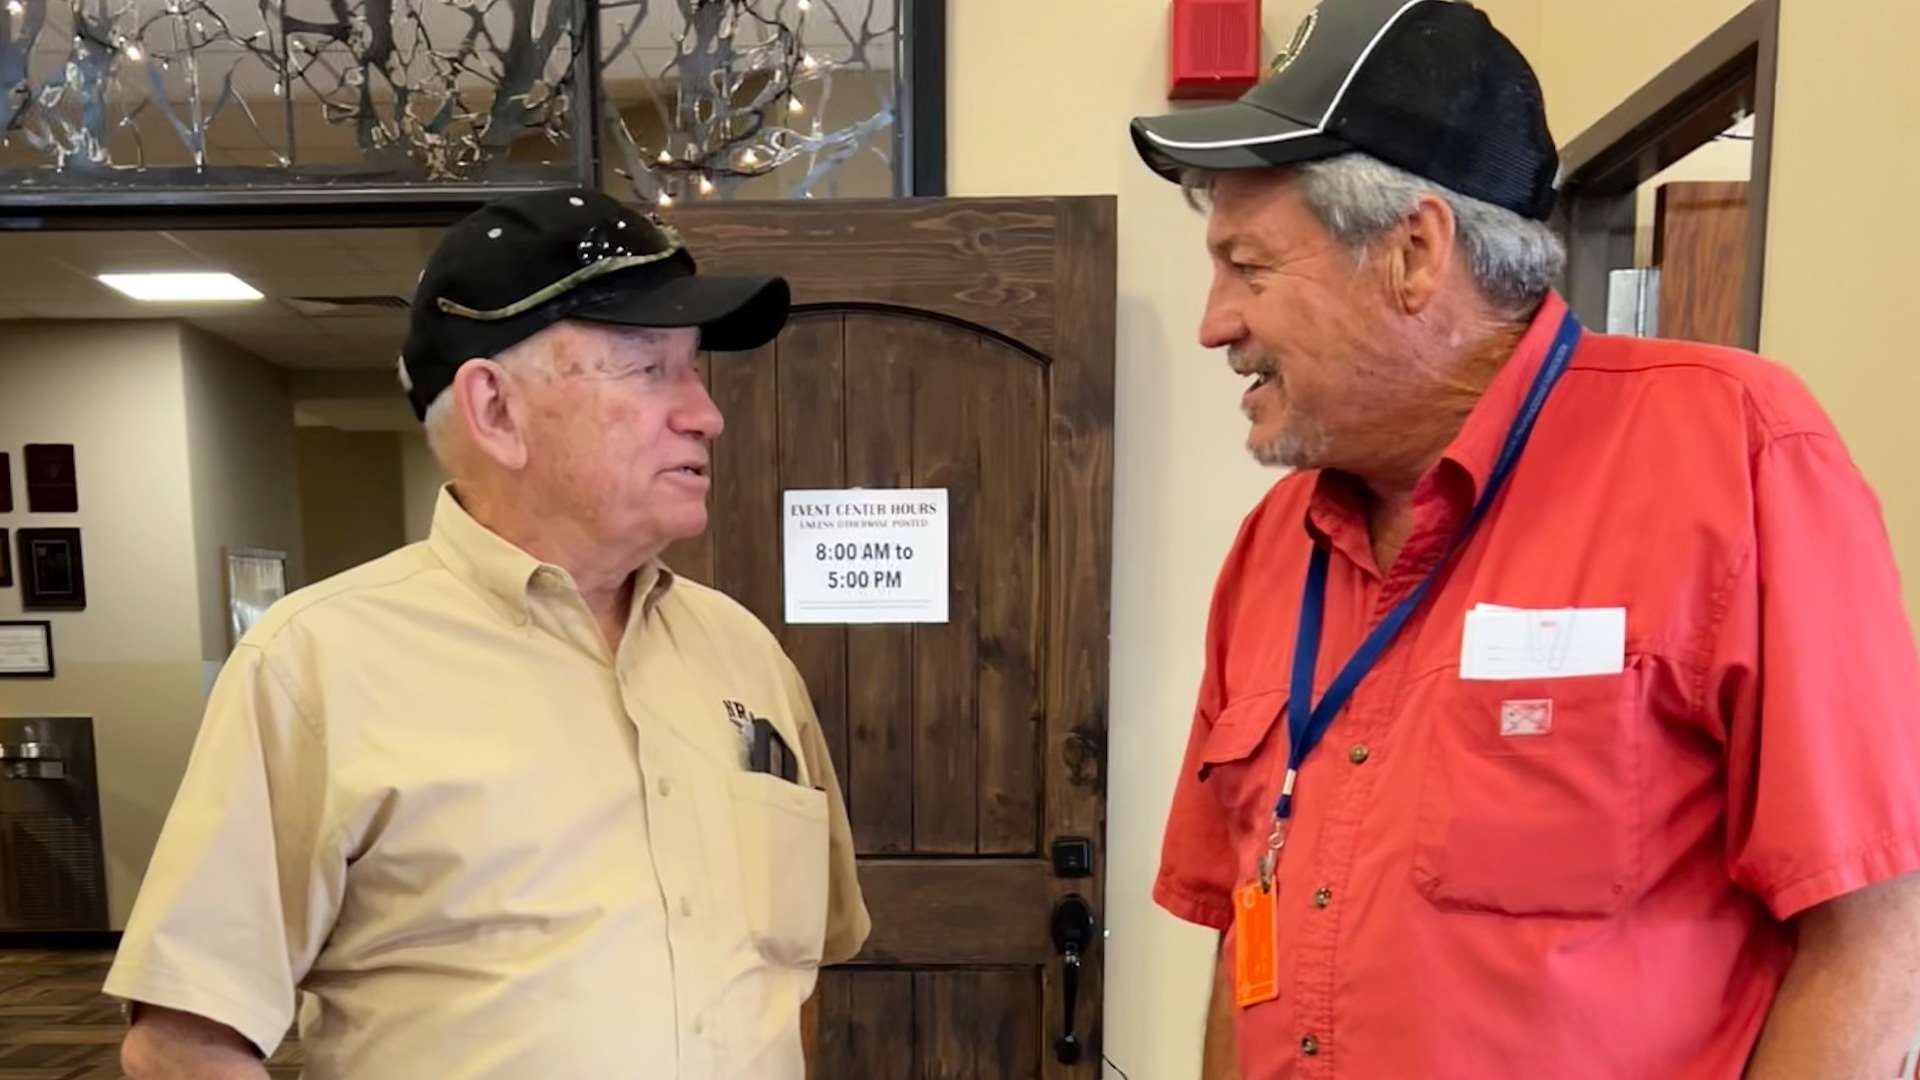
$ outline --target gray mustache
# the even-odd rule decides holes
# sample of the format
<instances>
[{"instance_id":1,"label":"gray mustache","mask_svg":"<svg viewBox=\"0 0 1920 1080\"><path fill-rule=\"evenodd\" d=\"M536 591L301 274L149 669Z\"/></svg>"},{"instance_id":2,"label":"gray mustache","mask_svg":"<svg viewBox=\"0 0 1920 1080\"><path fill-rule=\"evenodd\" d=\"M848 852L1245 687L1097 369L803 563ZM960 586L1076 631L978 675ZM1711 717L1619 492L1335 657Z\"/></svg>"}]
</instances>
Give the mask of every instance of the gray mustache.
<instances>
[{"instance_id":1,"label":"gray mustache","mask_svg":"<svg viewBox=\"0 0 1920 1080\"><path fill-rule=\"evenodd\" d=\"M1261 352L1233 350L1228 353L1227 360L1230 367L1237 375L1248 376L1262 374L1277 374L1277 366L1270 355Z\"/></svg>"}]
</instances>

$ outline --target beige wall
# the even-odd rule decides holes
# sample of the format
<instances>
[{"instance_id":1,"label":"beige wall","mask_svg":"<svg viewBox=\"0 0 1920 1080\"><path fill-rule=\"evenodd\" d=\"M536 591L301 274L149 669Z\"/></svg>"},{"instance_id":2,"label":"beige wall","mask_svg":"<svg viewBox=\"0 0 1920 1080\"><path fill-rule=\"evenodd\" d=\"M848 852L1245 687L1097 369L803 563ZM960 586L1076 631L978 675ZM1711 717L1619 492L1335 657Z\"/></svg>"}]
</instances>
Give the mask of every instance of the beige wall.
<instances>
[{"instance_id":1,"label":"beige wall","mask_svg":"<svg viewBox=\"0 0 1920 1080\"><path fill-rule=\"evenodd\" d=\"M1604 4L1582 0L1534 0L1538 12L1537 39L1520 43L1539 72L1550 110L1550 123L1557 140L1564 146L1691 47L1747 6L1750 0L1610 0Z\"/></svg>"},{"instance_id":2,"label":"beige wall","mask_svg":"<svg viewBox=\"0 0 1920 1080\"><path fill-rule=\"evenodd\" d=\"M198 580L202 658L209 662L225 661L230 643L224 550L240 546L287 551L289 588L302 582L302 541L295 461L293 412L283 371L206 333L186 325L180 326Z\"/></svg>"},{"instance_id":3,"label":"beige wall","mask_svg":"<svg viewBox=\"0 0 1920 1080\"><path fill-rule=\"evenodd\" d=\"M298 483L308 584L383 555L406 543L406 529L399 434L388 431L352 432L320 427L302 427L297 434Z\"/></svg>"},{"instance_id":4,"label":"beige wall","mask_svg":"<svg viewBox=\"0 0 1920 1080\"><path fill-rule=\"evenodd\" d=\"M1907 253L1920 246L1920 219L1903 211L1920 164L1920 146L1906 136L1913 100L1913 42L1920 38L1920 5L1872 0L1786 0L1783 9L1762 351L1796 369L1828 409L1880 497L1905 577L1909 611L1920 610L1920 488L1911 477L1917 451L1909 403L1920 399L1920 371L1902 337L1913 277ZM1564 143L1745 5L1741 0L1548 0L1543 5L1540 56L1556 134Z\"/></svg>"},{"instance_id":5,"label":"beige wall","mask_svg":"<svg viewBox=\"0 0 1920 1080\"><path fill-rule=\"evenodd\" d=\"M177 328L168 322L128 322L87 326L47 323L0 324L0 446L14 457L16 512L0 517L0 527L81 527L89 605L84 612L27 613L52 621L59 675L55 680L0 683L0 713L83 715L94 718L112 925L122 926L184 766L201 713L202 666L188 439L181 419L187 407ZM26 514L20 475L20 446L32 442L61 442L75 445L81 503L79 514ZM0 589L0 618L22 618L20 589Z\"/></svg>"},{"instance_id":6,"label":"beige wall","mask_svg":"<svg viewBox=\"0 0 1920 1080\"><path fill-rule=\"evenodd\" d=\"M410 543L427 539L440 489L447 479L445 472L433 454L423 434L410 430L399 435L404 507L404 539Z\"/></svg>"},{"instance_id":7,"label":"beige wall","mask_svg":"<svg viewBox=\"0 0 1920 1080\"><path fill-rule=\"evenodd\" d=\"M969 0L949 6L949 166L952 192L960 196L1118 193L1120 215L1116 479L1108 825L1106 1044L1108 1055L1134 1078L1177 1080L1194 1077L1214 935L1179 923L1148 900L1164 818L1200 675L1205 611L1213 576L1240 519L1276 477L1248 460L1238 405L1242 382L1194 342L1208 275L1201 222L1173 189L1140 166L1124 131L1131 115L1165 110L1166 4ZM1538 41L1539 3L1492 0L1481 5L1528 50ZM1267 0L1268 38L1286 42L1311 0Z\"/></svg>"}]
</instances>

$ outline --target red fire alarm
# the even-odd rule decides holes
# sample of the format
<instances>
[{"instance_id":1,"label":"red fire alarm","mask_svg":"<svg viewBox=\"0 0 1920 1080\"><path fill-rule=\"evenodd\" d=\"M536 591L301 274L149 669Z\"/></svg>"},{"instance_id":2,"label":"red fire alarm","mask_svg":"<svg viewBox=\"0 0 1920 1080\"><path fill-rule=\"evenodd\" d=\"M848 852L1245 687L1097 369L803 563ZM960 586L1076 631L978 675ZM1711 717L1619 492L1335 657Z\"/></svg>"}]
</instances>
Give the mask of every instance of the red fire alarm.
<instances>
[{"instance_id":1,"label":"red fire alarm","mask_svg":"<svg viewBox=\"0 0 1920 1080\"><path fill-rule=\"evenodd\" d=\"M1171 7L1170 99L1229 99L1239 97L1258 82L1261 72L1260 42L1261 0L1173 0Z\"/></svg>"}]
</instances>

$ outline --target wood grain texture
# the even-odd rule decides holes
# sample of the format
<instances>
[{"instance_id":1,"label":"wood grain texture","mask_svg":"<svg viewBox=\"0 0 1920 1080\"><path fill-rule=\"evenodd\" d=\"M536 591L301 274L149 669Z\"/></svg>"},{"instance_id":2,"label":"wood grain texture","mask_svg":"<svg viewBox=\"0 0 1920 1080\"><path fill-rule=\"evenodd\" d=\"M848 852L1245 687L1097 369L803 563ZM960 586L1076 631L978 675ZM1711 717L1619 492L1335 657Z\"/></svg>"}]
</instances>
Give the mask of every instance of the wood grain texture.
<instances>
[{"instance_id":1,"label":"wood grain texture","mask_svg":"<svg viewBox=\"0 0 1920 1080\"><path fill-rule=\"evenodd\" d=\"M914 852L970 854L978 851L978 681L976 676L982 535L976 510L980 487L978 430L985 407L978 399L977 373L992 362L992 342L956 327L931 322L926 329L931 361L918 366L915 377L913 448L917 487L946 488L949 514L950 609L947 623L914 627L914 837Z\"/></svg>"},{"instance_id":2,"label":"wood grain texture","mask_svg":"<svg viewBox=\"0 0 1920 1080\"><path fill-rule=\"evenodd\" d=\"M838 984L831 984L822 978L816 981L815 992L802 1004L800 1025L803 1059L807 1063L807 1072L810 1077L818 1075L817 1063L822 1060L821 1039L823 1019L823 1013L837 1009L845 1011L844 993L835 994Z\"/></svg>"},{"instance_id":3,"label":"wood grain texture","mask_svg":"<svg viewBox=\"0 0 1920 1080\"><path fill-rule=\"evenodd\" d=\"M1050 589L1043 682L1045 709L1045 837L1084 836L1096 841L1095 873L1091 879L1050 881L1055 899L1077 891L1094 906L1097 943L1104 916L1107 734L1112 551L1113 428L1116 272L1116 202L1108 197L1060 201L1061 349L1055 359L1051 382L1046 576ZM1080 1065L1062 1065L1048 1053L1043 1074L1048 1080L1098 1077L1102 1043L1098 1002L1102 1000L1104 957L1097 945L1082 967L1079 994L1085 1055ZM1057 962L1046 965L1044 1015L1050 1032L1064 1009Z\"/></svg>"},{"instance_id":4,"label":"wood grain texture","mask_svg":"<svg viewBox=\"0 0 1920 1080\"><path fill-rule=\"evenodd\" d=\"M855 964L1043 964L1053 955L1049 936L1051 867L1041 860L913 858L863 861L860 866L861 885L875 929Z\"/></svg>"},{"instance_id":5,"label":"wood grain texture","mask_svg":"<svg viewBox=\"0 0 1920 1080\"><path fill-rule=\"evenodd\" d=\"M1065 1004L1048 928L1053 902L1071 890L1102 906L1108 602L1111 573L1115 200L1094 198L692 207L674 213L706 270L784 273L804 306L773 373L717 356L710 379L730 427L717 452L712 555L715 579L781 632L826 712L833 712L832 647L780 625L779 488L829 470L833 446L801 442L798 425L835 408L823 397L831 386L788 365L831 352L824 341L802 346L808 326L839 320L841 484L868 487L945 487L950 494L951 620L946 625L844 629L845 783L874 936L854 964L824 972L808 1017L813 1077L1007 1077L1090 1080L1099 1074L1100 949L1083 966L1076 1028L1087 1050L1080 1065L1058 1066L1049 1050ZM1095 877L1056 880L1043 854L1060 835L1095 842Z\"/></svg>"},{"instance_id":6,"label":"wood grain texture","mask_svg":"<svg viewBox=\"0 0 1920 1080\"><path fill-rule=\"evenodd\" d=\"M859 853L899 854L911 851L913 835L913 629L903 625L850 627L847 633L849 760L846 782L852 828ZM861 311L845 316L845 412L855 419L846 430L846 478L848 485L875 488L903 488L913 484L913 373L916 358L927 354L927 323L916 319Z\"/></svg>"},{"instance_id":7,"label":"wood grain texture","mask_svg":"<svg viewBox=\"0 0 1920 1080\"><path fill-rule=\"evenodd\" d=\"M1741 321L1749 236L1749 184L1745 182L1679 182L1662 185L1658 192L1654 263L1660 267L1659 336L1731 347L1742 347Z\"/></svg>"},{"instance_id":8,"label":"wood grain texture","mask_svg":"<svg viewBox=\"0 0 1920 1080\"><path fill-rule=\"evenodd\" d=\"M986 349L982 368L974 375L979 469L977 506L978 562L977 694L978 706L978 850L984 854L1032 854L1038 850L1041 797L1041 705L1039 674L1044 605L1041 530L1046 473L1046 371L1009 349Z\"/></svg>"},{"instance_id":9,"label":"wood grain texture","mask_svg":"<svg viewBox=\"0 0 1920 1080\"><path fill-rule=\"evenodd\" d=\"M713 397L729 426L714 446L709 526L713 547L713 584L749 609L776 633L784 626L782 576L780 561L778 386L775 345L746 353L722 353L713 355L711 379Z\"/></svg>"},{"instance_id":10,"label":"wood grain texture","mask_svg":"<svg viewBox=\"0 0 1920 1080\"><path fill-rule=\"evenodd\" d=\"M1048 355L1055 347L1059 303L1055 204L1045 199L981 199L911 202L852 200L677 207L669 216L699 260L702 272L776 273L789 278L796 304L869 304L935 313L983 327Z\"/></svg>"},{"instance_id":11,"label":"wood grain texture","mask_svg":"<svg viewBox=\"0 0 1920 1080\"><path fill-rule=\"evenodd\" d=\"M822 971L819 1045L811 1075L816 1080L855 1080L859 1078L911 1077L914 1058L914 990L912 973L900 971L835 970Z\"/></svg>"},{"instance_id":12,"label":"wood grain texture","mask_svg":"<svg viewBox=\"0 0 1920 1080\"><path fill-rule=\"evenodd\" d=\"M1040 1006L1040 991L1030 970L925 971L915 974L914 1001L919 1054L915 1074L921 1080L1024 1080L1039 1075L1041 1037L1031 1018Z\"/></svg>"},{"instance_id":13,"label":"wood grain texture","mask_svg":"<svg viewBox=\"0 0 1920 1080\"><path fill-rule=\"evenodd\" d=\"M777 341L778 375L779 489L836 489L844 486L845 413L843 407L843 319L837 314L821 314L794 319ZM844 627L828 625L785 626L780 640L808 686L838 777L848 774L847 635Z\"/></svg>"}]
</instances>

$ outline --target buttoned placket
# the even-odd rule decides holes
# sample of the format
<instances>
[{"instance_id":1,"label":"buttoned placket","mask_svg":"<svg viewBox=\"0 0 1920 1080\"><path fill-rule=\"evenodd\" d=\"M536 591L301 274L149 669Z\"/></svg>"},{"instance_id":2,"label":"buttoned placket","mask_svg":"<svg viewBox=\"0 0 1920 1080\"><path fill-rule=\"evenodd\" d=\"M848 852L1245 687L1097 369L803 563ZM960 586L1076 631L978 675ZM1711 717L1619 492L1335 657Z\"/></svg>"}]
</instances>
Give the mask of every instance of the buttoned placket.
<instances>
[{"instance_id":1,"label":"buttoned placket","mask_svg":"<svg viewBox=\"0 0 1920 1080\"><path fill-rule=\"evenodd\" d=\"M691 792L677 775L685 751L671 733L671 709L682 704L668 688L647 688L638 683L639 660L649 634L658 630L657 594L634 597L636 606L617 650L607 643L596 619L565 572L542 566L530 581L528 603L537 613L534 619L587 655L608 674L623 718L634 728L635 781L642 808L645 847L665 922L677 1045L677 1075L683 1079L713 1075L718 1068L708 1019L703 1012L702 973L712 966L701 944L712 936L714 913L699 813Z\"/></svg>"},{"instance_id":2,"label":"buttoned placket","mask_svg":"<svg viewBox=\"0 0 1920 1080\"><path fill-rule=\"evenodd\" d=\"M1353 864L1364 835L1365 814L1374 801L1380 756L1389 749L1397 732L1393 708L1404 694L1415 650L1407 646L1418 631L1411 626L1398 647L1392 648L1361 686L1327 735L1331 746L1346 745L1346 751L1328 754L1301 786L1323 801L1318 839L1292 877L1304 885L1289 892L1307 913L1299 921L1301 938L1292 949L1292 1014L1298 1030L1300 1053L1297 1074L1303 1078L1335 1077L1340 1045L1333 1005L1339 980L1343 910L1338 898L1352 895ZM1444 551L1458 519L1436 496L1426 503L1401 558L1381 576L1371 564L1346 560L1348 576L1373 592L1369 630L1423 578ZM1332 542L1348 529L1364 537L1365 523L1348 518L1318 542ZM1350 536L1347 543L1334 546L1351 554L1360 544ZM1343 661L1347 651L1333 650Z\"/></svg>"},{"instance_id":3,"label":"buttoned placket","mask_svg":"<svg viewBox=\"0 0 1920 1080\"><path fill-rule=\"evenodd\" d=\"M657 611L637 611L621 644L615 675L622 704L635 729L635 748L647 833L647 846L666 919L669 963L672 974L680 1078L715 1075L719 1069L710 1018L705 1015L704 1004L711 999L702 981L714 964L704 945L720 933L699 809L685 773L688 750L673 732L673 711L691 706L670 689L642 686L637 653L646 647L647 635L659 632Z\"/></svg>"}]
</instances>

